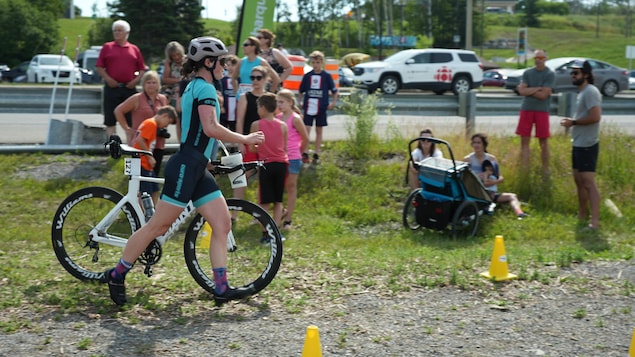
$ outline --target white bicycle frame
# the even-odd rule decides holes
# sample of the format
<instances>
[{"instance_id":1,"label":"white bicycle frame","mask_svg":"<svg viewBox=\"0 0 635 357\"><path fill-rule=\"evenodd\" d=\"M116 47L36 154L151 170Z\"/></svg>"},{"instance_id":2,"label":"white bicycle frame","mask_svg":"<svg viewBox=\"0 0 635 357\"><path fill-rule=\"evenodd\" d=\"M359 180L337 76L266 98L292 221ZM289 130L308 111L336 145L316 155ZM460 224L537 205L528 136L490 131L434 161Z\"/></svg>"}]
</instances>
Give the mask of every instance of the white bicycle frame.
<instances>
[{"instance_id":1,"label":"white bicycle frame","mask_svg":"<svg viewBox=\"0 0 635 357\"><path fill-rule=\"evenodd\" d=\"M130 177L127 193L89 233L93 241L114 246L124 247L129 239L120 237L108 233L108 228L114 223L121 211L125 212L128 217L128 222L134 222L130 213L126 211L126 204L130 204L139 218L142 226L146 223L145 216L139 202L140 181L162 184L166 181L164 178L149 177L141 175L141 158L136 157L125 158L124 167L124 174ZM163 245L196 210L191 200L182 212L172 224L166 233L156 238L160 245ZM227 240L228 252L235 248L236 246L232 231L230 230ZM124 150L136 150L126 145L120 145ZM141 227L132 227L134 232ZM196 228L200 230L201 226Z\"/></svg>"}]
</instances>

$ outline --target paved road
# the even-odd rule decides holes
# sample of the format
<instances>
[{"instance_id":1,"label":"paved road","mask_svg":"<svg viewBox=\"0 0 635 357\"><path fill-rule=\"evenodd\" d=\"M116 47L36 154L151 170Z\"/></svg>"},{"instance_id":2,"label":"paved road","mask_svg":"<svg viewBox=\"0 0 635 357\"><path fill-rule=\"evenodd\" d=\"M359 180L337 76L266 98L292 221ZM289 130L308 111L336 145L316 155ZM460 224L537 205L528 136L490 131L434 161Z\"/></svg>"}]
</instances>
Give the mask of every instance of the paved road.
<instances>
[{"instance_id":1,"label":"paved road","mask_svg":"<svg viewBox=\"0 0 635 357\"><path fill-rule=\"evenodd\" d=\"M10 114L0 114L0 144L6 145L37 144L44 144L48 135L49 119L49 114ZM389 116L381 115L375 128L377 134L384 137L392 128L398 128L404 137L415 137L421 128L432 128L436 135L446 135L452 133L465 132L465 119L461 117L413 116ZM514 135L517 118L508 116L476 117L475 130L493 134ZM343 115L334 115L329 118L329 125L324 131L325 140L340 140L348 138L346 126L347 117ZM610 127L630 135L635 135L635 118L631 116L605 116L603 120L603 128ZM62 115L53 115L55 119L69 119L78 120L89 126L102 127L102 116L95 114L71 114L66 118ZM560 117L551 116L552 131L554 134L562 130L558 124ZM175 143L175 128L171 125L172 138L169 142ZM121 136L125 136L123 132L119 132Z\"/></svg>"}]
</instances>

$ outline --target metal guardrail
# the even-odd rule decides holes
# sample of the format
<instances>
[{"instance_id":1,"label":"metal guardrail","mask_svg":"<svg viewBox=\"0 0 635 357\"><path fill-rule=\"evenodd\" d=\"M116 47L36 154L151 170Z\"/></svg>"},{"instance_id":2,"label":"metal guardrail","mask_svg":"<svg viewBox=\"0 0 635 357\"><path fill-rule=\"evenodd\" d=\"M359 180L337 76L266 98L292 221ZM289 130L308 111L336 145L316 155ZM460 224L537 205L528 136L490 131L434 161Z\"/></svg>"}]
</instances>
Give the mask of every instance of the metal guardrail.
<instances>
[{"instance_id":1,"label":"metal guardrail","mask_svg":"<svg viewBox=\"0 0 635 357\"><path fill-rule=\"evenodd\" d=\"M436 95L412 93L384 96L377 106L380 113L385 112L388 108L392 114L399 115L446 116L457 116L466 110L461 110L459 96L449 95ZM0 113L48 113L50 104L52 87L48 86L13 86L0 86ZM517 115L519 110L522 97L512 95L483 93L476 91L475 110L475 116L502 116ZM81 85L73 87L71 101L69 108L69 114L98 114L102 112L101 86L86 86ZM635 115L635 100L631 97L618 96L610 98L603 96L602 107L604 115ZM571 100L575 101L575 96L570 93L560 93L552 96L551 113L562 115L564 109L572 110ZM57 87L54 105L54 114L64 113L69 89L67 85ZM334 110L332 114L342 114L341 110ZM343 91L342 96L348 95L348 91Z\"/></svg>"},{"instance_id":2,"label":"metal guardrail","mask_svg":"<svg viewBox=\"0 0 635 357\"><path fill-rule=\"evenodd\" d=\"M52 86L18 86L10 85L8 86L0 86L0 113L49 113L52 93ZM71 94L71 101L69 107L69 114L97 114L102 113L102 87L74 85ZM54 114L65 113L69 87L68 85L58 85L56 92L53 109Z\"/></svg>"}]
</instances>

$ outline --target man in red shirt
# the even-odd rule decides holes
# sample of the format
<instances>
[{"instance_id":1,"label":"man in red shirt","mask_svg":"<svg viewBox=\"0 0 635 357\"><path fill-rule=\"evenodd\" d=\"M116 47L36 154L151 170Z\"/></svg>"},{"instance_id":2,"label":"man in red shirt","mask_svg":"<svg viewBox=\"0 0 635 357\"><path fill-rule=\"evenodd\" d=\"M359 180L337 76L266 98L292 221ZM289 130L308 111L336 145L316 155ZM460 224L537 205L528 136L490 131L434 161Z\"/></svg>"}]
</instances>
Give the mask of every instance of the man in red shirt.
<instances>
[{"instance_id":1,"label":"man in red shirt","mask_svg":"<svg viewBox=\"0 0 635 357\"><path fill-rule=\"evenodd\" d=\"M133 143L134 148L148 151L152 151L156 141L158 129L166 128L170 124L176 124L178 115L174 107L168 105L159 108L156 115L143 121L137 130ZM153 156L143 155L141 158L141 164L142 168L141 172L142 176L155 177L154 168L156 161ZM159 194L159 188L157 183L143 181L140 184L140 192L146 192L151 195L155 204L158 200Z\"/></svg>"},{"instance_id":2,"label":"man in red shirt","mask_svg":"<svg viewBox=\"0 0 635 357\"><path fill-rule=\"evenodd\" d=\"M106 132L108 137L116 132L116 119L114 115L114 108L136 92L136 86L139 82L146 68L142 54L137 46L127 41L130 31L130 24L124 20L116 20L112 26L114 41L104 43L96 63L96 71L103 78L105 83L103 95L104 123L106 127ZM131 118L129 114L125 118L131 126Z\"/></svg>"}]
</instances>

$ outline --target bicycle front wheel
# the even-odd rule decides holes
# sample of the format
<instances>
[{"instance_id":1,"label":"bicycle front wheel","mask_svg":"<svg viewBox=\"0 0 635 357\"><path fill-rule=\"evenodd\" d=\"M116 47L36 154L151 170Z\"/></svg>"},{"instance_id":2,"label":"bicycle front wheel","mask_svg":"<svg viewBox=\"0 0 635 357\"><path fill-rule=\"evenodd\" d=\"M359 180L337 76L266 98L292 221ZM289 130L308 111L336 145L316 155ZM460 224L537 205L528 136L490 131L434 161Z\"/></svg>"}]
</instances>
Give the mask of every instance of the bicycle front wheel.
<instances>
[{"instance_id":1,"label":"bicycle front wheel","mask_svg":"<svg viewBox=\"0 0 635 357\"><path fill-rule=\"evenodd\" d=\"M257 293L266 287L274 278L280 266L282 258L282 236L271 216L261 207L253 203L240 199L226 199L229 210L238 213L232 224L232 229L228 238L228 277L231 285L244 291L243 298ZM186 233L184 244L184 255L189 272L199 285L208 292L213 293L215 285L209 253L212 230L201 215L197 214L191 223Z\"/></svg>"},{"instance_id":2,"label":"bicycle front wheel","mask_svg":"<svg viewBox=\"0 0 635 357\"><path fill-rule=\"evenodd\" d=\"M72 275L81 280L87 280L100 281L105 270L116 265L121 255L122 248L95 242L89 233L115 206L124 197L119 193L109 188L101 187L86 187L71 194L61 203L53 219L51 234L53 247L56 257L65 269ZM107 233L126 239L141 226L140 220L132 206L128 202L120 211L111 225L106 227Z\"/></svg>"}]
</instances>

